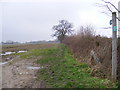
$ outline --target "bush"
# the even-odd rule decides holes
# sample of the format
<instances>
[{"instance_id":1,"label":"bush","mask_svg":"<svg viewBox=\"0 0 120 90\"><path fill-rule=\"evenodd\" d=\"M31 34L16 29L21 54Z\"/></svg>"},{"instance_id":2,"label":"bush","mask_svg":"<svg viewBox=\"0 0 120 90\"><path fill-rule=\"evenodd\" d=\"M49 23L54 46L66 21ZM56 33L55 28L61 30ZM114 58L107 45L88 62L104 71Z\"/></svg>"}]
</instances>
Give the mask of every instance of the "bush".
<instances>
[{"instance_id":1,"label":"bush","mask_svg":"<svg viewBox=\"0 0 120 90\"><path fill-rule=\"evenodd\" d=\"M111 38L103 37L102 37L99 35L96 36L95 33L94 28L91 26L84 26L86 27L81 26L79 32L76 34L65 38L63 42L69 49L73 54L75 58L76 58L82 62L85 62L89 64L91 63L90 60L90 56L91 58L90 54L91 50L94 50L101 61L102 65L99 66L99 70L98 70L92 73L96 73L92 75L95 75L101 77L108 77L109 79L111 72L111 56L112 58L111 53ZM98 73L101 72L102 72L102 74Z\"/></svg>"},{"instance_id":2,"label":"bush","mask_svg":"<svg viewBox=\"0 0 120 90\"><path fill-rule=\"evenodd\" d=\"M94 41L95 35L94 34L93 27L89 26L83 27L82 25L80 28L80 32L79 30L78 34L68 37L65 38L63 42L65 43L63 44L66 44L70 50L74 53L75 57L79 58L82 57L87 57L90 52L91 51L89 50L94 48Z\"/></svg>"}]
</instances>

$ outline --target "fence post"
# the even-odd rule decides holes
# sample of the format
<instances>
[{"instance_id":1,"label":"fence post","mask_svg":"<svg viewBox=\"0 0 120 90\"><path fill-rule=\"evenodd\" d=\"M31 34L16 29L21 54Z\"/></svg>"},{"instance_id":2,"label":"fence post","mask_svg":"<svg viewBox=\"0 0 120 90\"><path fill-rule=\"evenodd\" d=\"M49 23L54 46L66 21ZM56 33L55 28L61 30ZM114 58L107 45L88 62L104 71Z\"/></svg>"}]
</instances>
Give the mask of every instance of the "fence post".
<instances>
[{"instance_id":1,"label":"fence post","mask_svg":"<svg viewBox=\"0 0 120 90\"><path fill-rule=\"evenodd\" d=\"M118 39L117 43L118 41L117 46L117 63L118 61L117 68L117 73L118 77L117 75L117 80L120 81L120 21L118 19ZM120 0L118 3L118 10L120 10ZM118 12L118 17L120 20L120 12Z\"/></svg>"},{"instance_id":2,"label":"fence post","mask_svg":"<svg viewBox=\"0 0 120 90\"><path fill-rule=\"evenodd\" d=\"M115 81L116 81L117 77L117 32L116 19L116 12L113 12L112 15L112 80Z\"/></svg>"}]
</instances>

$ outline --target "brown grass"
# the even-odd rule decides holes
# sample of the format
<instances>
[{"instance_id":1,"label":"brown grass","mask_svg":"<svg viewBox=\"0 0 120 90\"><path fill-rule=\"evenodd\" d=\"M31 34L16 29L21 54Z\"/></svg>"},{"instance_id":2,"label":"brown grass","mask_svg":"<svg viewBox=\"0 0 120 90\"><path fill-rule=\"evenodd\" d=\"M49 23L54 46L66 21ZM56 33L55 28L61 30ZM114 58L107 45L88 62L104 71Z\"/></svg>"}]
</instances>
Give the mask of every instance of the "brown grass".
<instances>
[{"instance_id":1,"label":"brown grass","mask_svg":"<svg viewBox=\"0 0 120 90\"><path fill-rule=\"evenodd\" d=\"M91 65L90 59L91 55L90 57L90 51L93 50L95 51L101 62L101 65L93 65L92 67L97 70L93 70L92 75L104 78L110 78L111 72L111 38L103 37L99 36L101 35L95 36L95 33L93 27L89 26L83 27L83 25L80 29L80 32L78 34L68 37L65 38L63 42L64 42L64 43L74 55L74 57L78 59L79 61L89 63L87 64Z\"/></svg>"},{"instance_id":2,"label":"brown grass","mask_svg":"<svg viewBox=\"0 0 120 90\"><path fill-rule=\"evenodd\" d=\"M13 52L14 50L14 52L22 50L28 50L26 51L33 49L37 49L46 48L58 46L58 44L21 44L17 45L3 45L2 48L2 52L11 51Z\"/></svg>"}]
</instances>

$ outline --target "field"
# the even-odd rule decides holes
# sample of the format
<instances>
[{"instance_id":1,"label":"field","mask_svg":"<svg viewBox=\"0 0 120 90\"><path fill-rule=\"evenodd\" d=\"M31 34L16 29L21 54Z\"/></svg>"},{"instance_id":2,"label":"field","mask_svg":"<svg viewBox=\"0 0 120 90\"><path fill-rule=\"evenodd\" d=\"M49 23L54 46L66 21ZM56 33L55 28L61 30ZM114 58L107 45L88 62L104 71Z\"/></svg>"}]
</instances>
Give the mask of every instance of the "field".
<instances>
[{"instance_id":1,"label":"field","mask_svg":"<svg viewBox=\"0 0 120 90\"><path fill-rule=\"evenodd\" d=\"M3 65L3 83L2 81L3 88L115 88L117 87L116 84L107 79L103 79L96 77L91 76L92 70L86 63L82 63L76 60L66 47L64 45L56 44L38 44L36 45L19 45L7 46L3 46L3 52L7 51L28 50L27 52L22 53L18 53L11 55L3 56L4 60L6 60L5 58L13 57L12 58L12 59L7 60L9 63ZM33 69L31 70L27 68L30 67L38 68L40 69Z\"/></svg>"},{"instance_id":2,"label":"field","mask_svg":"<svg viewBox=\"0 0 120 90\"><path fill-rule=\"evenodd\" d=\"M28 50L26 51L33 49L39 49L52 47L58 45L56 44L19 44L17 45L3 45L2 48L2 52L7 52L11 51L11 52L23 50Z\"/></svg>"},{"instance_id":3,"label":"field","mask_svg":"<svg viewBox=\"0 0 120 90\"><path fill-rule=\"evenodd\" d=\"M43 82L41 81L36 80L37 76L36 78L36 74L38 70L38 69L35 68L39 68L43 67L35 63L35 62L39 57L27 59L21 58L21 56L26 54L26 52L22 53L17 53L9 55L6 55L2 56L2 62L0 62L1 65L2 63L2 76L0 74L0 77L2 77L2 83L0 81L0 85L1 84L3 88L40 88L44 87ZM27 53L31 52L34 49L40 50L46 48L56 47L59 45L55 44L28 44L30 45L24 44L20 45L4 45L2 48L2 52L15 52L23 50L27 50ZM34 69L31 69L32 68Z\"/></svg>"}]
</instances>

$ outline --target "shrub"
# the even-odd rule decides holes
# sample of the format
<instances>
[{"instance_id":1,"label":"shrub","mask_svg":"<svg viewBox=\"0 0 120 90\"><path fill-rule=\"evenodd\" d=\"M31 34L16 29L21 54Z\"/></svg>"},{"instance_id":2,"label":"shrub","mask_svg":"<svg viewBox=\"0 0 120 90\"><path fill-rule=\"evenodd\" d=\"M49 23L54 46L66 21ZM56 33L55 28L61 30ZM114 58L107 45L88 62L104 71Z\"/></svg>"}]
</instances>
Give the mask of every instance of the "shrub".
<instances>
[{"instance_id":1,"label":"shrub","mask_svg":"<svg viewBox=\"0 0 120 90\"><path fill-rule=\"evenodd\" d=\"M91 50L94 50L101 61L101 65L99 66L99 70L98 70L92 73L96 73L92 75L95 75L101 77L108 77L109 79L111 72L111 56L112 58L111 53L111 38L103 37L102 37L99 35L95 35L95 32L93 27L89 25L90 26L84 26L86 27L81 26L79 32L76 34L65 38L63 42L69 49L73 54L75 58L76 58L82 62L85 62L89 64L91 63L90 60L90 56L91 58L90 54ZM102 72L102 74L98 73L101 72Z\"/></svg>"}]
</instances>

